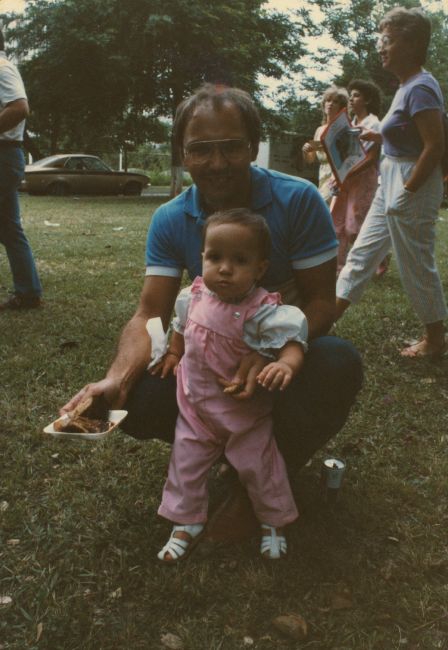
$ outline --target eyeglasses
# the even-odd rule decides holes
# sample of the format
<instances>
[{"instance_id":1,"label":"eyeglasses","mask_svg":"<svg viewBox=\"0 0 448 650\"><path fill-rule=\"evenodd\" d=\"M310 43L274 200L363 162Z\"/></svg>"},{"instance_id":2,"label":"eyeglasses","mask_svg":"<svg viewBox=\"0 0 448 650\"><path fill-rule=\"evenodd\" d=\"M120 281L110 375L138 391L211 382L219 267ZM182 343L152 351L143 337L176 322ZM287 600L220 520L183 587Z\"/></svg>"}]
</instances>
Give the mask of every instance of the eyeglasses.
<instances>
[{"instance_id":1,"label":"eyeglasses","mask_svg":"<svg viewBox=\"0 0 448 650\"><path fill-rule=\"evenodd\" d=\"M384 47L388 47L393 43L392 39L389 36L385 35L380 35L377 40L376 43L376 50L379 51Z\"/></svg>"},{"instance_id":2,"label":"eyeglasses","mask_svg":"<svg viewBox=\"0 0 448 650\"><path fill-rule=\"evenodd\" d=\"M199 164L207 162L211 159L217 148L221 155L229 162L238 162L244 159L251 145L246 139L225 139L223 140L198 141L188 144L184 149L184 155L192 164Z\"/></svg>"}]
</instances>

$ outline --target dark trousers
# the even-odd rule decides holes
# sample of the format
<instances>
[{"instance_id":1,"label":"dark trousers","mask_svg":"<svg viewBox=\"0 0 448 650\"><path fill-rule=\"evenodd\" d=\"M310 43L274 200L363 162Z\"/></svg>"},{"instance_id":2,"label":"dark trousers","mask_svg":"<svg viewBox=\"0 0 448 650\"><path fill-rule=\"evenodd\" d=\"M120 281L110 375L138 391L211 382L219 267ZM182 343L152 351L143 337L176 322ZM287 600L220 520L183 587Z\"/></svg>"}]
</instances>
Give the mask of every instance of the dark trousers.
<instances>
[{"instance_id":1,"label":"dark trousers","mask_svg":"<svg viewBox=\"0 0 448 650\"><path fill-rule=\"evenodd\" d=\"M310 342L303 369L284 392L276 392L274 400L274 433L279 447L290 469L302 466L311 456L342 428L347 419L351 407L362 384L362 362L359 354L350 342L331 336L323 336ZM133 388L124 408L128 410L128 415L121 427L127 434L140 439L156 438L172 443L178 410L176 399L176 380L173 376L163 379L145 372Z\"/></svg>"}]
</instances>

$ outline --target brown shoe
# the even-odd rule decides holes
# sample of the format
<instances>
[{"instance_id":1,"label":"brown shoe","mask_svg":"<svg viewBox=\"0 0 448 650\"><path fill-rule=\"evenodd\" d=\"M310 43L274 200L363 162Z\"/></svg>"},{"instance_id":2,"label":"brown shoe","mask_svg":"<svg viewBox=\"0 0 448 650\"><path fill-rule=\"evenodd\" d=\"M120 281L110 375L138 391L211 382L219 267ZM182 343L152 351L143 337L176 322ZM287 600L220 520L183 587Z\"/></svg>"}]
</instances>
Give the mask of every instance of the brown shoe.
<instances>
[{"instance_id":1,"label":"brown shoe","mask_svg":"<svg viewBox=\"0 0 448 650\"><path fill-rule=\"evenodd\" d=\"M32 309L41 307L44 304L40 296L33 295L19 294L13 294L8 300L0 304L0 310L6 310L10 309L13 310Z\"/></svg>"},{"instance_id":2,"label":"brown shoe","mask_svg":"<svg viewBox=\"0 0 448 650\"><path fill-rule=\"evenodd\" d=\"M205 534L203 539L207 541L218 542L227 542L231 543L243 541L248 539L259 533L260 525L254 514L252 506L246 491L238 481L230 493L211 515L207 524Z\"/></svg>"}]
</instances>

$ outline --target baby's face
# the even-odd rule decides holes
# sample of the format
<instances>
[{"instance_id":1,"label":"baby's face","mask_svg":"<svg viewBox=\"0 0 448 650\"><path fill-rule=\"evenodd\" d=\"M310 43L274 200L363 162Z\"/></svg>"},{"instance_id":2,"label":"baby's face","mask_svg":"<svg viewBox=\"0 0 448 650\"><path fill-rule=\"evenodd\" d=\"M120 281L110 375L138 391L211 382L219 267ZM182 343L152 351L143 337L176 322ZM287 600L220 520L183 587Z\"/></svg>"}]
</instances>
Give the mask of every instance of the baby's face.
<instances>
[{"instance_id":1,"label":"baby's face","mask_svg":"<svg viewBox=\"0 0 448 650\"><path fill-rule=\"evenodd\" d=\"M257 247L256 238L248 227L241 224L219 224L208 228L204 245L203 260L203 276L204 282L209 289L218 295L220 299L226 302L234 302L242 299L262 276L267 269L268 261L262 259Z\"/></svg>"}]
</instances>

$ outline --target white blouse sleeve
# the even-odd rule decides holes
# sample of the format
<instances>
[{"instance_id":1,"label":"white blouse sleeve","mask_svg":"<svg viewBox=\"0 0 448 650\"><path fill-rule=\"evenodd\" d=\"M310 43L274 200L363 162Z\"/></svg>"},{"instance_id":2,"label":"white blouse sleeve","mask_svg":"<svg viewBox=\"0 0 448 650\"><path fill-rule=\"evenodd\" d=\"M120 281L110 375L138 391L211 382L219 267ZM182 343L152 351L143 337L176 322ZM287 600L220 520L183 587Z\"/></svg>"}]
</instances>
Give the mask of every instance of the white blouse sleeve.
<instances>
[{"instance_id":1,"label":"white blouse sleeve","mask_svg":"<svg viewBox=\"0 0 448 650\"><path fill-rule=\"evenodd\" d=\"M243 340L250 348L271 359L277 359L279 350L289 342L294 341L302 344L305 353L307 349L308 327L306 318L302 311L297 307L289 305L263 305L244 325Z\"/></svg>"},{"instance_id":2,"label":"white blouse sleeve","mask_svg":"<svg viewBox=\"0 0 448 650\"><path fill-rule=\"evenodd\" d=\"M182 290L178 295L175 304L175 316L172 321L172 326L173 330L183 335L187 319L188 310L192 295L191 290L191 285Z\"/></svg>"}]
</instances>

